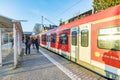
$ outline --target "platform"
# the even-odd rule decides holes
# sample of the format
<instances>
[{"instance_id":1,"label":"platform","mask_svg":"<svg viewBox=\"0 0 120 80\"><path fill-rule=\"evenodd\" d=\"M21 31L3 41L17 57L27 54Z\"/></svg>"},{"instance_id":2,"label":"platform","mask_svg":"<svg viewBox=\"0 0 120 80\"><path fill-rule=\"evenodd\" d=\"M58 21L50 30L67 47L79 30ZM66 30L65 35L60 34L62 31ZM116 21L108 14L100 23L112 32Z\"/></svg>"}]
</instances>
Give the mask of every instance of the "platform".
<instances>
[{"instance_id":1,"label":"platform","mask_svg":"<svg viewBox=\"0 0 120 80\"><path fill-rule=\"evenodd\" d=\"M47 50L43 48L40 48L40 53L37 53L36 49L31 49L31 54L29 55L25 55L21 58L19 67L15 69L11 70L13 69L7 71L7 70L4 72L0 73L0 80L108 80L94 73L89 71L78 65L60 56Z\"/></svg>"}]
</instances>

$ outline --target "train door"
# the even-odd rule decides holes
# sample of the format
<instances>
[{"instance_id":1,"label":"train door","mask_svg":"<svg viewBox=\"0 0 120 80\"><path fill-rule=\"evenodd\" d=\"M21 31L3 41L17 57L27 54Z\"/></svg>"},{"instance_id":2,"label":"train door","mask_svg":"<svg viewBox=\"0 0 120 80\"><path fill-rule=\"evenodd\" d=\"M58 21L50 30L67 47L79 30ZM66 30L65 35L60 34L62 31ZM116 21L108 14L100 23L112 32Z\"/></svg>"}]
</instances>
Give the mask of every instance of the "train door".
<instances>
[{"instance_id":1,"label":"train door","mask_svg":"<svg viewBox=\"0 0 120 80\"><path fill-rule=\"evenodd\" d=\"M79 40L80 40L79 45L79 56L80 60L81 60L85 62L90 63L91 59L91 24L83 24L85 25L80 25L80 32L81 32Z\"/></svg>"},{"instance_id":2,"label":"train door","mask_svg":"<svg viewBox=\"0 0 120 80\"><path fill-rule=\"evenodd\" d=\"M78 55L78 36L79 28L78 27L75 27L71 28L71 39L70 37L71 41L71 48L70 59L75 62L76 62L76 61L78 58L77 59Z\"/></svg>"},{"instance_id":3,"label":"train door","mask_svg":"<svg viewBox=\"0 0 120 80\"><path fill-rule=\"evenodd\" d=\"M50 34L48 34L47 37L47 47L49 50L50 46Z\"/></svg>"}]
</instances>

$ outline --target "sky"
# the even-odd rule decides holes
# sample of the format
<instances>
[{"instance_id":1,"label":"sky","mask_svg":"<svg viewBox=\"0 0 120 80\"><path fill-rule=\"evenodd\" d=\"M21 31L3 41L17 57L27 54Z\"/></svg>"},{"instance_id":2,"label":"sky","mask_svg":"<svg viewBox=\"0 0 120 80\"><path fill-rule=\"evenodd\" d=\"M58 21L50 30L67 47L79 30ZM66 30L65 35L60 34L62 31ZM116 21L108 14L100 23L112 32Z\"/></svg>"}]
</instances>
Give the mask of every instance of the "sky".
<instances>
[{"instance_id":1,"label":"sky","mask_svg":"<svg viewBox=\"0 0 120 80\"><path fill-rule=\"evenodd\" d=\"M62 19L60 20L64 21L77 15L81 13L89 10L92 9L92 1L94 0L0 0L0 15L1 15L17 20L27 20L27 22L21 22L23 31L26 32L26 31L28 32L32 32L35 25L37 23L41 24L42 22L42 15L43 17L43 24L54 24L59 25L59 20Z\"/></svg>"}]
</instances>

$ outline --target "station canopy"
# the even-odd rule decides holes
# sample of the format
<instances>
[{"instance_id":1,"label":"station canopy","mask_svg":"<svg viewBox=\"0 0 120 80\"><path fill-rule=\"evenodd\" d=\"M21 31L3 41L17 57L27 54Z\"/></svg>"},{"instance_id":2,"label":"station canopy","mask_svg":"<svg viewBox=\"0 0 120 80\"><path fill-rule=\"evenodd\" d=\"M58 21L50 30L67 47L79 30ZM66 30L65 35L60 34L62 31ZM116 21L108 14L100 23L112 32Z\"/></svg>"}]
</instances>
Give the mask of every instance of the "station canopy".
<instances>
[{"instance_id":1,"label":"station canopy","mask_svg":"<svg viewBox=\"0 0 120 80\"><path fill-rule=\"evenodd\" d=\"M13 26L13 22L12 21L13 19L8 18L1 15L0 16L0 28L2 31L3 32L9 32L10 31L11 33Z\"/></svg>"}]
</instances>

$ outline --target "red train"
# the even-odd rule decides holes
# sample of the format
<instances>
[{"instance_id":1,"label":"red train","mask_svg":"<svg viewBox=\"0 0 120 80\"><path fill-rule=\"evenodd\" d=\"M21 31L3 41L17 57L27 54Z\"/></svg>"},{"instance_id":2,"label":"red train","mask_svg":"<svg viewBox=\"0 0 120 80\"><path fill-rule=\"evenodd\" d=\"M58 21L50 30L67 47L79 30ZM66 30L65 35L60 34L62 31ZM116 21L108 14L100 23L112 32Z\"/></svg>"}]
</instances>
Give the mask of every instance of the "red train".
<instances>
[{"instance_id":1,"label":"red train","mask_svg":"<svg viewBox=\"0 0 120 80\"><path fill-rule=\"evenodd\" d=\"M120 5L116 5L118 6L112 7L107 9L85 17L74 21L58 27L54 29L39 34L40 36L40 45L61 55L73 61L102 75L116 80L120 80Z\"/></svg>"}]
</instances>

